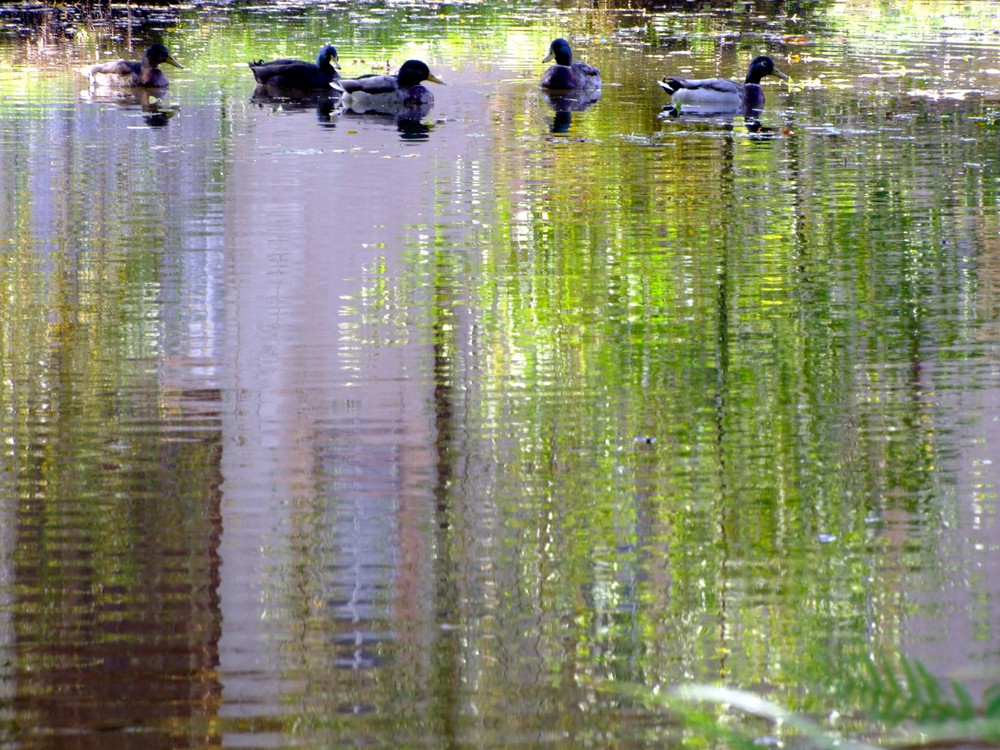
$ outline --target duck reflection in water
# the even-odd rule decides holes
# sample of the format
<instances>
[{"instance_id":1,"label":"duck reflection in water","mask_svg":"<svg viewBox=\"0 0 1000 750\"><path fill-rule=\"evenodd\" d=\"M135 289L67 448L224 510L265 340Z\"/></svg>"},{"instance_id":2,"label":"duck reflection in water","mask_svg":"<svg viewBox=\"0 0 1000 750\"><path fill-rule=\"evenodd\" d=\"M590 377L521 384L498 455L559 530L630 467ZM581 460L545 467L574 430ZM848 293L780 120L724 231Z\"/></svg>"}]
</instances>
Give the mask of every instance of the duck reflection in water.
<instances>
[{"instance_id":1,"label":"duck reflection in water","mask_svg":"<svg viewBox=\"0 0 1000 750\"><path fill-rule=\"evenodd\" d=\"M595 105L601 99L601 89L589 91L567 92L543 92L543 97L548 105L555 113L549 131L554 134L568 133L572 124L572 113L585 111Z\"/></svg>"},{"instance_id":2,"label":"duck reflection in water","mask_svg":"<svg viewBox=\"0 0 1000 750\"><path fill-rule=\"evenodd\" d=\"M765 140L777 137L783 133L771 127L763 126L759 120L747 118L745 122L747 131L759 139Z\"/></svg>"},{"instance_id":3,"label":"duck reflection in water","mask_svg":"<svg viewBox=\"0 0 1000 750\"><path fill-rule=\"evenodd\" d=\"M666 106L661 113L659 117L679 121L709 123L714 123L726 130L732 130L741 119L748 133L759 139L769 139L781 136L784 128L776 128L762 124L761 119L762 109L756 109L744 114L739 112L726 114L720 113L691 113L686 111L682 114L678 113L673 107Z\"/></svg>"},{"instance_id":4,"label":"duck reflection in water","mask_svg":"<svg viewBox=\"0 0 1000 750\"><path fill-rule=\"evenodd\" d=\"M425 123L423 119L429 111L431 107L426 107L426 111L420 111L425 108L417 108L417 111L412 111L403 113L395 117L396 125L402 139L407 140L424 140L428 139L433 129L433 126Z\"/></svg>"},{"instance_id":5,"label":"duck reflection in water","mask_svg":"<svg viewBox=\"0 0 1000 750\"><path fill-rule=\"evenodd\" d=\"M349 107L339 106L334 114L341 117L372 122L382 123L387 127L395 126L403 140L427 140L434 129L434 125L424 121L432 108L431 103L420 106L412 107L399 107L395 112L369 111L360 114Z\"/></svg>"},{"instance_id":6,"label":"duck reflection in water","mask_svg":"<svg viewBox=\"0 0 1000 750\"><path fill-rule=\"evenodd\" d=\"M781 130L762 124L761 119L762 110L754 110L745 114L741 113L714 113L708 114L700 113L696 114L685 111L683 115L679 113L669 105L660 112L660 119L669 119L684 122L713 123L718 124L723 130L732 130L741 119L746 128L747 132L759 138L773 138L781 135Z\"/></svg>"},{"instance_id":7,"label":"duck reflection in water","mask_svg":"<svg viewBox=\"0 0 1000 750\"><path fill-rule=\"evenodd\" d=\"M142 113L142 117L146 124L152 127L163 127L178 113L179 109L167 103L165 91L161 90L153 91L141 88L122 88L110 86L91 86L87 91L81 92L81 96L87 100L96 103L113 104L127 110L134 110Z\"/></svg>"},{"instance_id":8,"label":"duck reflection in water","mask_svg":"<svg viewBox=\"0 0 1000 750\"><path fill-rule=\"evenodd\" d=\"M335 127L336 123L335 116L338 104L338 96L324 93L300 92L300 96L290 95L286 92L276 96L267 86L257 86L251 97L251 102L264 109L268 109L273 113L306 111L315 109L317 123L322 127Z\"/></svg>"}]
</instances>

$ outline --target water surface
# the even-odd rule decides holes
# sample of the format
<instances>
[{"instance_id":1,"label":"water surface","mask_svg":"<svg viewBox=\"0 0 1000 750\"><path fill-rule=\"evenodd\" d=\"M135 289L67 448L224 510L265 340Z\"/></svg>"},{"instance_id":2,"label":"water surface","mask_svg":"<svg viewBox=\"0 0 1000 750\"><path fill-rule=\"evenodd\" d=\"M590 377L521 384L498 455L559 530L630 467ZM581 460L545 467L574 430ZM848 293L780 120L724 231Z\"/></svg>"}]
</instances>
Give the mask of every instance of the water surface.
<instances>
[{"instance_id":1,"label":"water surface","mask_svg":"<svg viewBox=\"0 0 1000 750\"><path fill-rule=\"evenodd\" d=\"M999 48L992 3L910 3L892 12L872 3L840 2L813 15L563 8L375 4L182 9L134 26L80 24L72 40L49 31L0 40L0 424L4 447L0 499L0 738L14 746L408 746L642 747L680 743L676 719L616 688L705 682L752 689L822 717L853 706L827 694L872 654L903 652L975 688L997 671L998 312ZM327 40L337 44L346 74L377 71L419 56L443 79L433 110L417 124L340 112L329 102L255 101L247 59L314 55ZM741 78L752 55L768 52L793 81L768 80L761 130L730 118L669 117L656 78L668 73ZM169 71L171 91L155 100L92 96L71 68L163 40L186 69ZM560 34L604 73L602 98L587 109L556 113L536 87L549 41Z\"/></svg>"}]
</instances>

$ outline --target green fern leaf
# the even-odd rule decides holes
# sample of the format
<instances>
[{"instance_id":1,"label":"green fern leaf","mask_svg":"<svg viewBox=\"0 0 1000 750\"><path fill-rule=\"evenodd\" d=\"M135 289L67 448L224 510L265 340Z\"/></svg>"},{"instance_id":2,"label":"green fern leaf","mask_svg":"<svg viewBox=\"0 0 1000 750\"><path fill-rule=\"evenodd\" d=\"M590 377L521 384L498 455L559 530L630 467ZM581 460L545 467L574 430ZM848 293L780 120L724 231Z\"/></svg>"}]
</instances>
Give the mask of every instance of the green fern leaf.
<instances>
[{"instance_id":1,"label":"green fern leaf","mask_svg":"<svg viewBox=\"0 0 1000 750\"><path fill-rule=\"evenodd\" d=\"M922 662L916 661L913 665L926 697L927 712L934 721L953 717L957 715L957 711L940 680L931 674L927 668Z\"/></svg>"},{"instance_id":2,"label":"green fern leaf","mask_svg":"<svg viewBox=\"0 0 1000 750\"><path fill-rule=\"evenodd\" d=\"M984 694L984 713L985 717L993 719L1000 719L1000 685L994 685L987 689Z\"/></svg>"},{"instance_id":3,"label":"green fern leaf","mask_svg":"<svg viewBox=\"0 0 1000 750\"><path fill-rule=\"evenodd\" d=\"M909 694L912 698L919 701L923 696L922 683L914 666L910 659L901 654L899 661L902 668L906 686Z\"/></svg>"},{"instance_id":4,"label":"green fern leaf","mask_svg":"<svg viewBox=\"0 0 1000 750\"><path fill-rule=\"evenodd\" d=\"M956 680L952 680L951 683L952 690L956 698L957 706L956 717L965 720L969 720L975 717L975 706L972 698L966 687Z\"/></svg>"}]
</instances>

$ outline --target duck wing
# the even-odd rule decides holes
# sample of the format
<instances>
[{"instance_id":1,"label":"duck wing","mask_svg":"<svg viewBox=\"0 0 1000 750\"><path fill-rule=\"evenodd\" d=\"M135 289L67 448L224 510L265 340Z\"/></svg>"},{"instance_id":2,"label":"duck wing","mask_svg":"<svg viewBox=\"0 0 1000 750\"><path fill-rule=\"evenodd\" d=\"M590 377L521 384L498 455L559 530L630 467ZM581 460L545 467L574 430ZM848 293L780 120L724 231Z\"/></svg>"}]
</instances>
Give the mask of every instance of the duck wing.
<instances>
[{"instance_id":1,"label":"duck wing","mask_svg":"<svg viewBox=\"0 0 1000 750\"><path fill-rule=\"evenodd\" d=\"M601 84L601 75L599 69L589 64L582 62L574 62L572 65L573 70L577 73L583 86L590 87L599 87Z\"/></svg>"},{"instance_id":2,"label":"duck wing","mask_svg":"<svg viewBox=\"0 0 1000 750\"><path fill-rule=\"evenodd\" d=\"M318 68L313 64L302 61L289 59L272 61L267 63L250 63L249 65L257 82L261 84L276 83L285 80L292 82L307 79L312 68L318 73Z\"/></svg>"},{"instance_id":3,"label":"duck wing","mask_svg":"<svg viewBox=\"0 0 1000 750\"><path fill-rule=\"evenodd\" d=\"M250 68L287 65L299 63L305 64L305 61L294 59L278 59L266 63L262 60L249 63Z\"/></svg>"},{"instance_id":4,"label":"duck wing","mask_svg":"<svg viewBox=\"0 0 1000 750\"><path fill-rule=\"evenodd\" d=\"M380 75L376 74L362 76L352 79L339 79L338 83L346 93L357 93L361 92L373 95L390 93L399 90L397 77L390 75Z\"/></svg>"},{"instance_id":5,"label":"duck wing","mask_svg":"<svg viewBox=\"0 0 1000 750\"><path fill-rule=\"evenodd\" d=\"M740 95L742 91L742 86L730 80L721 78L699 79L690 79L669 77L657 82L663 89L671 94L681 90L697 90L707 92L714 92L727 95Z\"/></svg>"},{"instance_id":6,"label":"duck wing","mask_svg":"<svg viewBox=\"0 0 1000 750\"><path fill-rule=\"evenodd\" d=\"M141 63L137 61L116 60L103 63L98 63L89 67L89 75L129 76L138 75L141 71Z\"/></svg>"}]
</instances>

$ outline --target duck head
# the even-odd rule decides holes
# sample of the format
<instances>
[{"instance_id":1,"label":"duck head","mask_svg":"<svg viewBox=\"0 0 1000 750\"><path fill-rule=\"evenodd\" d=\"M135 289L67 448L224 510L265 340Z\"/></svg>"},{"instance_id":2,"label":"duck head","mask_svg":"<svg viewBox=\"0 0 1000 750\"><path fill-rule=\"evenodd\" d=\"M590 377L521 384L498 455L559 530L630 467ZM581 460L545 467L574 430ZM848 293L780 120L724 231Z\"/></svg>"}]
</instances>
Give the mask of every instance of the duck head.
<instances>
[{"instance_id":1,"label":"duck head","mask_svg":"<svg viewBox=\"0 0 1000 750\"><path fill-rule=\"evenodd\" d=\"M149 63L149 67L156 67L164 63L183 69L183 66L174 59L164 45L157 43L149 46L145 51L143 61Z\"/></svg>"},{"instance_id":2,"label":"duck head","mask_svg":"<svg viewBox=\"0 0 1000 750\"><path fill-rule=\"evenodd\" d=\"M398 82L401 87L411 87L426 81L444 85L444 82L433 75L426 64L419 60L407 60L400 68L397 74L397 78Z\"/></svg>"},{"instance_id":3,"label":"duck head","mask_svg":"<svg viewBox=\"0 0 1000 750\"><path fill-rule=\"evenodd\" d=\"M557 38L551 43L548 55L543 59L543 63L555 60L556 64L567 66L571 65L572 59L572 53L569 43L563 38Z\"/></svg>"},{"instance_id":4,"label":"duck head","mask_svg":"<svg viewBox=\"0 0 1000 750\"><path fill-rule=\"evenodd\" d=\"M339 57L335 47L328 44L323 47L319 52L317 59L317 66L322 69L328 66L337 69L341 69L339 62Z\"/></svg>"},{"instance_id":5,"label":"duck head","mask_svg":"<svg viewBox=\"0 0 1000 750\"><path fill-rule=\"evenodd\" d=\"M788 80L788 76L776 68L772 59L767 56L758 56L751 62L745 82L747 84L759 84L762 78L767 75L774 75L783 80Z\"/></svg>"}]
</instances>

